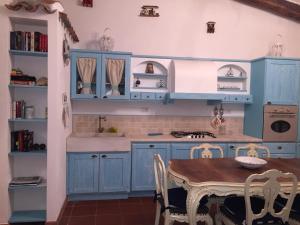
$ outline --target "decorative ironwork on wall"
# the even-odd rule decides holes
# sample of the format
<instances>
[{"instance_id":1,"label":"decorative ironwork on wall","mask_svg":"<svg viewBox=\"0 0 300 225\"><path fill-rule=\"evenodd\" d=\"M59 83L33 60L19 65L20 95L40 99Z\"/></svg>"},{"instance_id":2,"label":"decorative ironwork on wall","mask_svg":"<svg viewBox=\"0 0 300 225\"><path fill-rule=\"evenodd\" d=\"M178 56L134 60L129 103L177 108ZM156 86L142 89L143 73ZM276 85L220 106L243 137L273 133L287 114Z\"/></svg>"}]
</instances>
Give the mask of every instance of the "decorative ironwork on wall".
<instances>
[{"instance_id":1,"label":"decorative ironwork on wall","mask_svg":"<svg viewBox=\"0 0 300 225\"><path fill-rule=\"evenodd\" d=\"M76 43L77 42L79 42L79 39L75 31L72 26L70 21L66 13L64 13L60 12L59 15L59 19L63 25L64 27L67 31L72 41Z\"/></svg>"}]
</instances>

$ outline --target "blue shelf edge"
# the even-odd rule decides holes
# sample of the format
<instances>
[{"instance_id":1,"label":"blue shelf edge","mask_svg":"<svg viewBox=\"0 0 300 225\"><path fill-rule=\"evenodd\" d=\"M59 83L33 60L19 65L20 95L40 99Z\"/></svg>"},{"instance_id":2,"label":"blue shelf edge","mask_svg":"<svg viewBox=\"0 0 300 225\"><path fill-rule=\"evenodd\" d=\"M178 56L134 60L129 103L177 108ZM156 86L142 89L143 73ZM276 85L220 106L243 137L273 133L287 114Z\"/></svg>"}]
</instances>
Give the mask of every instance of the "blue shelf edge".
<instances>
[{"instance_id":1,"label":"blue shelf edge","mask_svg":"<svg viewBox=\"0 0 300 225\"><path fill-rule=\"evenodd\" d=\"M47 89L48 87L49 86L44 86L30 85L19 85L9 84L8 87L11 88L27 88L32 89L30 88L35 89Z\"/></svg>"},{"instance_id":2,"label":"blue shelf edge","mask_svg":"<svg viewBox=\"0 0 300 225\"><path fill-rule=\"evenodd\" d=\"M9 156L27 156L38 155L42 155L46 154L45 155L47 154L47 150L37 150L33 151L23 152L15 151L9 152Z\"/></svg>"},{"instance_id":3,"label":"blue shelf edge","mask_svg":"<svg viewBox=\"0 0 300 225\"><path fill-rule=\"evenodd\" d=\"M34 52L30 51L14 50L9 50L10 54L13 55L18 55L29 56L42 57L46 57L48 56L48 52Z\"/></svg>"},{"instance_id":4,"label":"blue shelf edge","mask_svg":"<svg viewBox=\"0 0 300 225\"><path fill-rule=\"evenodd\" d=\"M23 185L13 186L9 186L8 189L9 191L20 190L27 190L38 189L42 189L47 187L47 183L45 182L43 182L37 185Z\"/></svg>"},{"instance_id":5,"label":"blue shelf edge","mask_svg":"<svg viewBox=\"0 0 300 225\"><path fill-rule=\"evenodd\" d=\"M46 220L46 210L30 210L26 211L13 211L11 216L8 222L11 223L17 223L40 222L45 222Z\"/></svg>"},{"instance_id":6,"label":"blue shelf edge","mask_svg":"<svg viewBox=\"0 0 300 225\"><path fill-rule=\"evenodd\" d=\"M10 119L7 121L12 122L47 122L47 119L45 118L39 118L27 119L23 119L19 118L21 119Z\"/></svg>"}]
</instances>

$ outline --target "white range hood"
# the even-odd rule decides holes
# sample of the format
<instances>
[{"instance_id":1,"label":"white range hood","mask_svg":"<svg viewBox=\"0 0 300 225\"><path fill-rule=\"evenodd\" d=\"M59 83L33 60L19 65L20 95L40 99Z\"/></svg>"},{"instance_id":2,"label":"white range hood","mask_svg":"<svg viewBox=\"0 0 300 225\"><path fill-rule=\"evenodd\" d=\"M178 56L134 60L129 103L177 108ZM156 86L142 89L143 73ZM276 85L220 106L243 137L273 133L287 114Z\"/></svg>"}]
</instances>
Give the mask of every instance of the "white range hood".
<instances>
[{"instance_id":1,"label":"white range hood","mask_svg":"<svg viewBox=\"0 0 300 225\"><path fill-rule=\"evenodd\" d=\"M171 93L182 94L197 94L202 93L200 94L211 93L217 93L217 67L215 63L211 61L189 60L172 60L170 69L171 83L170 89Z\"/></svg>"}]
</instances>

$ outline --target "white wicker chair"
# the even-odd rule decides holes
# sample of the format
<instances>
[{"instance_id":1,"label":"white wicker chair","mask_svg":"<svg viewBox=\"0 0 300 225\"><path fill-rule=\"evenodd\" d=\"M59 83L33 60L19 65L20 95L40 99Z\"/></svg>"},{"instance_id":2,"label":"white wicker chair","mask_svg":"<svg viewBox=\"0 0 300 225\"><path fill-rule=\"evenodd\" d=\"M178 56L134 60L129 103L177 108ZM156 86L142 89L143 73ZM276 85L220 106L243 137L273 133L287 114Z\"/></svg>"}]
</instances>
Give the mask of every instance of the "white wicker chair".
<instances>
[{"instance_id":1,"label":"white wicker chair","mask_svg":"<svg viewBox=\"0 0 300 225\"><path fill-rule=\"evenodd\" d=\"M161 158L159 154L154 154L154 169L156 185L156 198L157 202L156 211L155 225L159 225L160 214L163 213L165 218L164 225L170 225L174 223L174 221L184 222L188 222L188 218L186 210L186 204L187 192L182 188L176 188L168 189L168 184L167 175L164 163ZM211 225L213 224L212 219L208 213L208 209L203 202L200 202L197 217L197 221L204 221L206 224Z\"/></svg>"},{"instance_id":2,"label":"white wicker chair","mask_svg":"<svg viewBox=\"0 0 300 225\"><path fill-rule=\"evenodd\" d=\"M226 225L242 224L245 225L268 224L269 225L274 224L278 225L281 224L285 224L288 222L292 204L295 197L297 186L297 179L295 175L291 173L283 173L275 169L271 169L261 174L252 174L246 179L245 186L245 197L228 197L220 209L220 215L215 218L219 219L218 224L224 223ZM293 185L290 190L281 195L285 199L285 204L281 207L274 203L277 198L281 188L278 178L288 179ZM258 182L263 184L260 186Z\"/></svg>"}]
</instances>

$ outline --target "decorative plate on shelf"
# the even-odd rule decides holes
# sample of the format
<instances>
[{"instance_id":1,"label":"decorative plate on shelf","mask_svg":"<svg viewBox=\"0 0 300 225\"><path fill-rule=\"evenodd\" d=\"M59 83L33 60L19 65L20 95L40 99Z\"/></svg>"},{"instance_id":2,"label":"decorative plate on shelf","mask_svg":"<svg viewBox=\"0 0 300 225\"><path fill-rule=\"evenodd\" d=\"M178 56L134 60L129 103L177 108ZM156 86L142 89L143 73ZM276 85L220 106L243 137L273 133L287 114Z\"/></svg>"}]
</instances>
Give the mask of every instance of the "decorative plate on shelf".
<instances>
[{"instance_id":1,"label":"decorative plate on shelf","mask_svg":"<svg viewBox=\"0 0 300 225\"><path fill-rule=\"evenodd\" d=\"M266 160L254 157L244 156L238 156L240 157L235 157L235 161L236 161L243 167L250 169L254 169L259 168L267 164L267 162Z\"/></svg>"}]
</instances>

